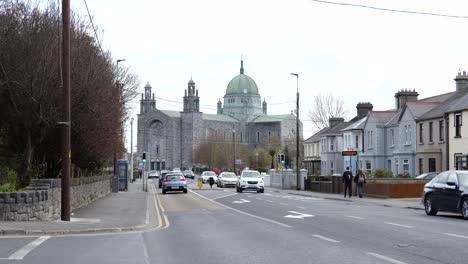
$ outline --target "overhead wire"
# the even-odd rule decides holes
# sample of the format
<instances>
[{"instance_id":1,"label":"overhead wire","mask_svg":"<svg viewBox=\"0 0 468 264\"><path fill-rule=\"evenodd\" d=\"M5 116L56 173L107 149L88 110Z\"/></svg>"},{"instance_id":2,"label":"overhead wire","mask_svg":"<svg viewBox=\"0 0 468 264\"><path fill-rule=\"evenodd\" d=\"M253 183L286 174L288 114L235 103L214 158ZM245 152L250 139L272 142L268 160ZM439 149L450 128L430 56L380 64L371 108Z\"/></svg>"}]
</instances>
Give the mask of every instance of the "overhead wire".
<instances>
[{"instance_id":1,"label":"overhead wire","mask_svg":"<svg viewBox=\"0 0 468 264\"><path fill-rule=\"evenodd\" d=\"M416 11L404 10L387 8L372 6L357 4L351 3L339 2L320 0L309 0L309 1L327 4L337 5L348 6L354 7L371 9L375 10L391 12L406 13L408 14L425 15L443 17L451 18L464 19L468 19L468 16L452 15L437 13L426 12Z\"/></svg>"}]
</instances>

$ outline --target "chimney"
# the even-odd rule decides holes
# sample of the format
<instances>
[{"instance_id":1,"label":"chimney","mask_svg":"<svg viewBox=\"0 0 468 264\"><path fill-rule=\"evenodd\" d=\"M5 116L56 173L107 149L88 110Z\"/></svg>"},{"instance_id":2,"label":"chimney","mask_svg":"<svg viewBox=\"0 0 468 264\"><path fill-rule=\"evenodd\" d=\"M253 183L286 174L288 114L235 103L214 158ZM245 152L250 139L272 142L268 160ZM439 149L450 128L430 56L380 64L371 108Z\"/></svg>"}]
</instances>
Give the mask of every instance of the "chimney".
<instances>
[{"instance_id":1,"label":"chimney","mask_svg":"<svg viewBox=\"0 0 468 264\"><path fill-rule=\"evenodd\" d=\"M454 80L455 80L456 84L456 91L459 92L468 91L468 76L464 70L462 74L459 70L458 74Z\"/></svg>"},{"instance_id":2,"label":"chimney","mask_svg":"<svg viewBox=\"0 0 468 264\"><path fill-rule=\"evenodd\" d=\"M373 105L369 102L359 102L356 107L357 111L357 115L359 119L367 115L369 111L372 111L373 109Z\"/></svg>"},{"instance_id":3,"label":"chimney","mask_svg":"<svg viewBox=\"0 0 468 264\"><path fill-rule=\"evenodd\" d=\"M395 102L396 106L395 106L397 110L403 108L406 104L406 102L411 101L417 101L418 99L418 95L419 95L413 88L412 92L411 89L403 89L401 90L395 94Z\"/></svg>"},{"instance_id":4,"label":"chimney","mask_svg":"<svg viewBox=\"0 0 468 264\"><path fill-rule=\"evenodd\" d=\"M333 118L329 118L329 127L333 127L339 124L344 122L344 118L336 117L331 117Z\"/></svg>"}]
</instances>

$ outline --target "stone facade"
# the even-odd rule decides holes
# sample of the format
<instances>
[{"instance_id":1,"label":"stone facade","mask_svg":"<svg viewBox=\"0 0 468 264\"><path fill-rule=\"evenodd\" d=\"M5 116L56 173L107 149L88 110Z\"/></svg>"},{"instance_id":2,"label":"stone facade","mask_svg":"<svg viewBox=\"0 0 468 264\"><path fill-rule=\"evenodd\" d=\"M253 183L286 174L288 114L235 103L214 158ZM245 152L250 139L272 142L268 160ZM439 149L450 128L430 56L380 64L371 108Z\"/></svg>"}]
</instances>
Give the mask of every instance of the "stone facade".
<instances>
[{"instance_id":1,"label":"stone facade","mask_svg":"<svg viewBox=\"0 0 468 264\"><path fill-rule=\"evenodd\" d=\"M10 192L0 193L0 221L47 221L60 219L61 201L61 179L33 179L30 186L24 192ZM110 184L111 176L95 176L97 177L77 178L72 179L71 196L71 211L87 205L100 198L105 196L111 192Z\"/></svg>"},{"instance_id":2,"label":"stone facade","mask_svg":"<svg viewBox=\"0 0 468 264\"><path fill-rule=\"evenodd\" d=\"M206 142L232 143L234 134L236 143L250 145L255 148L262 148L267 149L271 139L276 138L283 140L296 134L296 116L292 114L280 115L267 115L267 101L261 102L257 87L253 79L244 74L243 64L240 73L229 82L224 99L224 109L220 100L217 102L217 114L208 114L200 111L200 99L193 79L189 81L183 97L183 107L182 112L157 109L152 88L148 83L145 87L145 94L142 94L140 112L138 121L137 155L142 158L142 153L146 152L146 170L159 170L177 168L191 168L194 164L194 156L199 146ZM299 121L299 133L302 137L302 123Z\"/></svg>"}]
</instances>

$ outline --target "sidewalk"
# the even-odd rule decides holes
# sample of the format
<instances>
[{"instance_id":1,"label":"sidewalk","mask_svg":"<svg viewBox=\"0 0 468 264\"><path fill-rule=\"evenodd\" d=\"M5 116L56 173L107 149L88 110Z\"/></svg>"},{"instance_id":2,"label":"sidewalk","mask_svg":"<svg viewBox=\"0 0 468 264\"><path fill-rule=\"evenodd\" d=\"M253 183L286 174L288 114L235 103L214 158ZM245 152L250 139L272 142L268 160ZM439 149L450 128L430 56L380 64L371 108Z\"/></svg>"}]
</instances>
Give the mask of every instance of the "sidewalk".
<instances>
[{"instance_id":1,"label":"sidewalk","mask_svg":"<svg viewBox=\"0 0 468 264\"><path fill-rule=\"evenodd\" d=\"M13 235L34 235L49 234L53 235L70 234L97 233L106 233L130 231L142 230L150 227L148 221L154 210L150 210L153 202L150 189L148 192L143 192L141 181L137 181L130 184L128 192L111 193L84 207L78 209L72 213L71 222L58 220L49 222L31 221L0 221L0 236Z\"/></svg>"},{"instance_id":2,"label":"sidewalk","mask_svg":"<svg viewBox=\"0 0 468 264\"><path fill-rule=\"evenodd\" d=\"M281 193L308 196L318 198L334 200L357 203L371 204L389 207L405 208L410 209L420 210L424 210L424 207L421 202L421 198L386 198L376 198L366 197L360 198L353 195L351 199L343 197L343 194L322 193L318 192L304 191L291 190L271 187L266 187L266 191L273 192L277 192Z\"/></svg>"}]
</instances>

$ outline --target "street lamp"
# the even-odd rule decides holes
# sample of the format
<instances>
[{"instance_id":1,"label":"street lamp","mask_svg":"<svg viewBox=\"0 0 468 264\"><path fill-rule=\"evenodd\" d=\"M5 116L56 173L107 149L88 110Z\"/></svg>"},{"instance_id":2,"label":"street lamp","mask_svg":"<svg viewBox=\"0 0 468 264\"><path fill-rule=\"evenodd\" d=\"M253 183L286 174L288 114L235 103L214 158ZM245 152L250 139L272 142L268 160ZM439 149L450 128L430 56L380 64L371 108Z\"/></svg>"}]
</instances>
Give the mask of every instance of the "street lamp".
<instances>
[{"instance_id":1,"label":"street lamp","mask_svg":"<svg viewBox=\"0 0 468 264\"><path fill-rule=\"evenodd\" d=\"M130 147L131 153L130 170L130 180L132 183L133 179L133 124L134 118L131 118L130 125L131 123L131 140Z\"/></svg>"},{"instance_id":2,"label":"street lamp","mask_svg":"<svg viewBox=\"0 0 468 264\"><path fill-rule=\"evenodd\" d=\"M235 154L236 156L235 143L235 129L232 129L233 137L233 171L235 174L235 169L236 159Z\"/></svg>"},{"instance_id":3,"label":"street lamp","mask_svg":"<svg viewBox=\"0 0 468 264\"><path fill-rule=\"evenodd\" d=\"M296 189L299 190L300 190L300 179L299 160L299 101L298 82L299 74L295 73L292 73L290 74L296 76L297 82L297 92L296 111L296 168L297 180Z\"/></svg>"}]
</instances>

